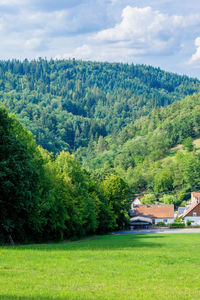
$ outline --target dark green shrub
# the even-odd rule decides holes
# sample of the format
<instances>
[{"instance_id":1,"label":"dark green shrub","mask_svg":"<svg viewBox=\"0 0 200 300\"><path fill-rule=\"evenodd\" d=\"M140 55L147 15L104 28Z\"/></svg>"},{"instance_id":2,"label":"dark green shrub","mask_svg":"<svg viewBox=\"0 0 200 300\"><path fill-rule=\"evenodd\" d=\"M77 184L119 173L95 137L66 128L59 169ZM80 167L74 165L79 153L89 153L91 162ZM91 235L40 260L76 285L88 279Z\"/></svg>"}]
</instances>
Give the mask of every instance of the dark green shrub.
<instances>
[{"instance_id":1,"label":"dark green shrub","mask_svg":"<svg viewBox=\"0 0 200 300\"><path fill-rule=\"evenodd\" d=\"M187 226L190 226L191 225L191 221L189 220L187 220L186 223Z\"/></svg>"},{"instance_id":2,"label":"dark green shrub","mask_svg":"<svg viewBox=\"0 0 200 300\"><path fill-rule=\"evenodd\" d=\"M158 221L157 226L163 227L166 227L167 225L163 222L159 222Z\"/></svg>"},{"instance_id":3,"label":"dark green shrub","mask_svg":"<svg viewBox=\"0 0 200 300\"><path fill-rule=\"evenodd\" d=\"M170 228L184 228L185 226L185 224L183 223L172 223L171 225L170 223Z\"/></svg>"}]
</instances>

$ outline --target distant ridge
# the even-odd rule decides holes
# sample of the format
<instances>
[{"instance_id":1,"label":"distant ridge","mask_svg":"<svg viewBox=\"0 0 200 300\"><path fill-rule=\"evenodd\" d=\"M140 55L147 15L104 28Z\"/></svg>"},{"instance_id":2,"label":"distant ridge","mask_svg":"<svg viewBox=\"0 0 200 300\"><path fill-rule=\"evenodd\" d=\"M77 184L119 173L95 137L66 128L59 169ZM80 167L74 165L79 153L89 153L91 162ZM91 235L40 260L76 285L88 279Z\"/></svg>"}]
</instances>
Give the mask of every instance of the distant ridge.
<instances>
[{"instance_id":1,"label":"distant ridge","mask_svg":"<svg viewBox=\"0 0 200 300\"><path fill-rule=\"evenodd\" d=\"M64 149L72 152L81 147L87 147L92 140L97 142L100 136L104 137L118 134L124 126L133 122L142 116L148 115L155 107L166 106L184 97L200 90L200 80L163 71L158 68L154 68L150 66L116 63L87 62L74 60L51 60L39 59L31 61L26 60L22 61L15 60L7 61L0 61L0 101L11 112L15 113L18 119L31 130L39 144L50 151L56 153Z\"/></svg>"}]
</instances>

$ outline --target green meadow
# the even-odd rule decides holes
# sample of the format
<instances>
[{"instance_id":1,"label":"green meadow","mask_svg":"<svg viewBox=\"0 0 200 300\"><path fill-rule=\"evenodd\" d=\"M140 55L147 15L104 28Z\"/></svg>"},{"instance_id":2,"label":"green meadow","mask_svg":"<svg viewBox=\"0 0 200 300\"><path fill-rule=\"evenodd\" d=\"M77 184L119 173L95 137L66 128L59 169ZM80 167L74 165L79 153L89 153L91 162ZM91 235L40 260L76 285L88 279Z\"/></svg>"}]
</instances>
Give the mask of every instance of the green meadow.
<instances>
[{"instance_id":1,"label":"green meadow","mask_svg":"<svg viewBox=\"0 0 200 300\"><path fill-rule=\"evenodd\" d=\"M0 246L0 299L9 300L70 299L142 299L163 300L167 299L190 300L200 299L200 234L153 234L144 235L111 235L95 237L78 241L55 244L46 244L9 247Z\"/></svg>"}]
</instances>

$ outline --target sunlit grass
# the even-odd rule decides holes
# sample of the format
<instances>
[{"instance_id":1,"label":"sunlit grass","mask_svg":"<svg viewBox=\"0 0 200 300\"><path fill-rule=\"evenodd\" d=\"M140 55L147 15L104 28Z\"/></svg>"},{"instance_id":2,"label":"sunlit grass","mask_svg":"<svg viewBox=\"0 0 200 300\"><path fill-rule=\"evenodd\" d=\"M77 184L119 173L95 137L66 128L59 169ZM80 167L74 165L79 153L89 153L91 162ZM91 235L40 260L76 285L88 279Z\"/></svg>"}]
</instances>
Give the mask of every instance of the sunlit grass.
<instances>
[{"instance_id":1,"label":"sunlit grass","mask_svg":"<svg viewBox=\"0 0 200 300\"><path fill-rule=\"evenodd\" d=\"M0 299L10 300L21 299L50 299L150 299L154 300L175 299L181 300L200 299L200 234L156 234L152 235L103 236L92 239L68 243L11 247L0 247Z\"/></svg>"}]
</instances>

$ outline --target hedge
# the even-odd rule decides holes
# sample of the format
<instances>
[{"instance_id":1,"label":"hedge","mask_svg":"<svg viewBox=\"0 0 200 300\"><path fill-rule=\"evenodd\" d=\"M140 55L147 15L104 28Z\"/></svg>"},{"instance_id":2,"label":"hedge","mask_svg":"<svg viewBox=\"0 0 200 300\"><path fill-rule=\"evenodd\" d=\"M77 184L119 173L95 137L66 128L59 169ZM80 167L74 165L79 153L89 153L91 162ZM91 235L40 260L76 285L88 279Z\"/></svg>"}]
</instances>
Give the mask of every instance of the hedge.
<instances>
[{"instance_id":1,"label":"hedge","mask_svg":"<svg viewBox=\"0 0 200 300\"><path fill-rule=\"evenodd\" d=\"M185 226L185 224L183 223L172 223L171 225L170 223L170 228L184 228Z\"/></svg>"}]
</instances>

